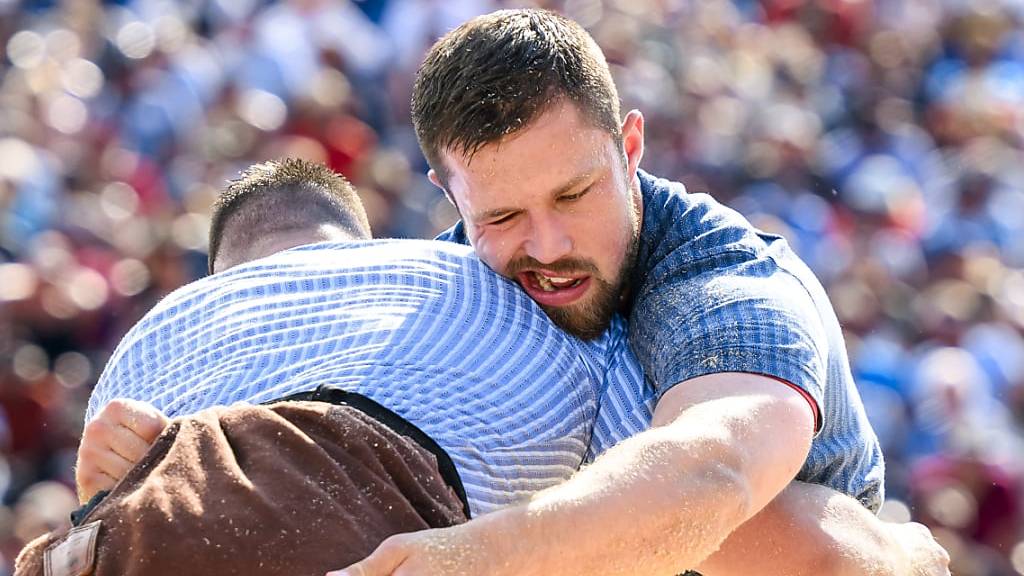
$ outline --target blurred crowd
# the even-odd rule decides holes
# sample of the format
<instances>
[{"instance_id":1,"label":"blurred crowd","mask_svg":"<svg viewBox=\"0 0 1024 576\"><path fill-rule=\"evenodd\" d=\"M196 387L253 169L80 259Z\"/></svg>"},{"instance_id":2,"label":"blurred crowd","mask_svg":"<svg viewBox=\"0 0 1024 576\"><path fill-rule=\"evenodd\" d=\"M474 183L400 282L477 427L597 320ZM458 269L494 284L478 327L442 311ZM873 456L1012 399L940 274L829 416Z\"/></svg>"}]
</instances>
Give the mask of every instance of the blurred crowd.
<instances>
[{"instance_id":1,"label":"blurred crowd","mask_svg":"<svg viewBox=\"0 0 1024 576\"><path fill-rule=\"evenodd\" d=\"M72 470L85 401L112 348L128 328L164 294L204 273L208 209L220 186L252 162L288 155L323 160L358 186L377 236L429 237L454 222L455 212L427 180L408 114L412 80L422 55L436 37L472 16L503 7L531 5L559 9L587 27L607 53L626 108L640 108L648 121L644 168L713 195L742 212L764 229L785 235L825 283L843 325L858 384L887 456L887 519L925 521L952 553L955 575L1024 575L1024 12L1021 0L579 0L520 2L491 0L0 0L0 576L26 540L64 521L75 502Z\"/></svg>"}]
</instances>

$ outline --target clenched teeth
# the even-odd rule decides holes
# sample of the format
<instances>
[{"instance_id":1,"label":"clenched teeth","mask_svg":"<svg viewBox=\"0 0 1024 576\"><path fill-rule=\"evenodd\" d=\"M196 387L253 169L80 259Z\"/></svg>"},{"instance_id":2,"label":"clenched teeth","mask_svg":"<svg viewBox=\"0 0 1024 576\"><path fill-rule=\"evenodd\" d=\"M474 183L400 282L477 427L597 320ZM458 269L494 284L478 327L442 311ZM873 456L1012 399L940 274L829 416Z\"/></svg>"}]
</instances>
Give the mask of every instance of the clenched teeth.
<instances>
[{"instance_id":1,"label":"clenched teeth","mask_svg":"<svg viewBox=\"0 0 1024 576\"><path fill-rule=\"evenodd\" d=\"M568 288L577 286L581 280L573 280L572 278L552 277L548 277L542 274L534 272L534 275L540 287L546 292L552 292L558 289Z\"/></svg>"}]
</instances>

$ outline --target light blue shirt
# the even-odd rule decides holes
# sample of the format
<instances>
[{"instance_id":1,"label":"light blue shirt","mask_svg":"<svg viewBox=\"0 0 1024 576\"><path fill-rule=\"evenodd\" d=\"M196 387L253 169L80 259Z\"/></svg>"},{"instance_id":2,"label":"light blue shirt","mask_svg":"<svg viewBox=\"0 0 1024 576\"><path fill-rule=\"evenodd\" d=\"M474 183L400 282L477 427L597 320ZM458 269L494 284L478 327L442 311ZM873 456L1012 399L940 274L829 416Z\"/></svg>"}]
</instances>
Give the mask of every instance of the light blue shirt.
<instances>
[{"instance_id":1,"label":"light blue shirt","mask_svg":"<svg viewBox=\"0 0 1024 576\"><path fill-rule=\"evenodd\" d=\"M619 317L601 338L587 343L562 333L518 286L490 271L467 247L430 241L391 240L301 246L191 283L167 296L131 329L114 352L89 401L87 420L115 397L148 401L171 417L185 415L213 406L241 402L260 403L327 384L370 397L419 427L447 452L458 470L474 516L513 503L570 477L582 463L649 423L651 393L646 388L637 361L628 348L626 326ZM609 410L602 410L602 398L609 398Z\"/></svg>"}]
</instances>

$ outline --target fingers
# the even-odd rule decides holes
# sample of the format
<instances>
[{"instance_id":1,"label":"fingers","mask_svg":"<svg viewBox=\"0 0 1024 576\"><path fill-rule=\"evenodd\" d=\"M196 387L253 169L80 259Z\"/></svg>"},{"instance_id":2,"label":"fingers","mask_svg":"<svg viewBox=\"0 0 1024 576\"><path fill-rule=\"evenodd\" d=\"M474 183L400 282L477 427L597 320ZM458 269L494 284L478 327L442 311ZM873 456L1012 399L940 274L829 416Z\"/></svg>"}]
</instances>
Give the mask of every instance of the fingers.
<instances>
[{"instance_id":1,"label":"fingers","mask_svg":"<svg viewBox=\"0 0 1024 576\"><path fill-rule=\"evenodd\" d=\"M83 504L99 491L111 489L130 466L128 461L105 446L95 442L87 442L83 437L83 443L79 450L76 468L76 480L80 500ZM91 437L96 437L95 432Z\"/></svg>"},{"instance_id":2,"label":"fingers","mask_svg":"<svg viewBox=\"0 0 1024 576\"><path fill-rule=\"evenodd\" d=\"M117 479L121 478L125 474L145 455L149 445L133 433L121 427L110 426L100 422L90 423L90 434L83 436L83 442L79 449L79 461L83 464L87 463L103 473Z\"/></svg>"},{"instance_id":3,"label":"fingers","mask_svg":"<svg viewBox=\"0 0 1024 576\"><path fill-rule=\"evenodd\" d=\"M119 399L110 402L84 430L81 449L95 450L99 452L112 450L125 459L133 463L141 459L155 440L167 425L168 419L154 407L146 403L132 400Z\"/></svg>"},{"instance_id":4,"label":"fingers","mask_svg":"<svg viewBox=\"0 0 1024 576\"><path fill-rule=\"evenodd\" d=\"M89 454L91 456L107 452L111 452L132 463L136 462L142 458L149 449L150 443L128 428L100 420L95 420L86 426L80 448L80 452Z\"/></svg>"},{"instance_id":5,"label":"fingers","mask_svg":"<svg viewBox=\"0 0 1024 576\"><path fill-rule=\"evenodd\" d=\"M146 403L130 400L113 400L85 427L79 449L76 476L80 498L86 499L100 490L112 488L148 451L150 446L167 425L168 419L154 407Z\"/></svg>"},{"instance_id":6,"label":"fingers","mask_svg":"<svg viewBox=\"0 0 1024 576\"><path fill-rule=\"evenodd\" d=\"M102 490L111 490L118 480L104 473L89 462L81 462L76 468L76 481L80 503L85 504L97 493Z\"/></svg>"},{"instance_id":7,"label":"fingers","mask_svg":"<svg viewBox=\"0 0 1024 576\"><path fill-rule=\"evenodd\" d=\"M168 419L156 407L144 402L127 399L114 399L101 412L97 419L117 424L133 432L147 443L152 443L168 424Z\"/></svg>"}]
</instances>

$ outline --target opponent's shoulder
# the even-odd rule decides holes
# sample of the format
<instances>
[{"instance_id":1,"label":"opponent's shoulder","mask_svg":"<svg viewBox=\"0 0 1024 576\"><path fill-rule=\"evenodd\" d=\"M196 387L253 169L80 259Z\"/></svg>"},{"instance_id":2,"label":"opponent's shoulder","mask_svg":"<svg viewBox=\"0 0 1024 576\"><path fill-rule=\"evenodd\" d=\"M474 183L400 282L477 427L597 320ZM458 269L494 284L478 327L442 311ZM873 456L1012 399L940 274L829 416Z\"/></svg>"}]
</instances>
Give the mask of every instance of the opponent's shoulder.
<instances>
[{"instance_id":1,"label":"opponent's shoulder","mask_svg":"<svg viewBox=\"0 0 1024 576\"><path fill-rule=\"evenodd\" d=\"M471 247L431 240L411 239L373 239L356 241L316 243L293 248L231 268L215 275L223 289L244 290L250 285L304 282L308 291L314 289L309 282L332 289L356 281L363 284L367 278L376 278L381 282L399 282L410 275L434 274L439 278L449 278L457 272L476 271L482 266ZM386 272L388 278L378 278Z\"/></svg>"},{"instance_id":2,"label":"opponent's shoulder","mask_svg":"<svg viewBox=\"0 0 1024 576\"><path fill-rule=\"evenodd\" d=\"M583 340L571 337L576 342L584 361L594 368L595 373L604 373L617 357L622 354L624 349L628 350L628 337L629 333L627 321L619 314L614 314L607 329L596 338L589 340Z\"/></svg>"}]
</instances>

